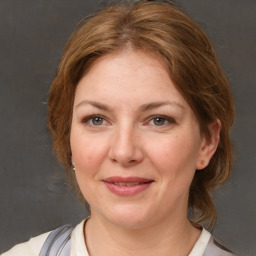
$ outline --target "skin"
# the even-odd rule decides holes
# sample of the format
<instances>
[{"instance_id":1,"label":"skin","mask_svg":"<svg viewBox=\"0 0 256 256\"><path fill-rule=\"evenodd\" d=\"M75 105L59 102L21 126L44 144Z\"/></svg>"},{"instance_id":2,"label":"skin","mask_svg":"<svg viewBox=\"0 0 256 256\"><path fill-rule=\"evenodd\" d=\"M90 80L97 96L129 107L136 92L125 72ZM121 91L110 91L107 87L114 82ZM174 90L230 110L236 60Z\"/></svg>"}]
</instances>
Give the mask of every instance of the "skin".
<instances>
[{"instance_id":1,"label":"skin","mask_svg":"<svg viewBox=\"0 0 256 256\"><path fill-rule=\"evenodd\" d=\"M90 255L136 255L173 255L188 255L199 236L201 231L192 226L187 219L187 209L189 190L196 169L200 170L207 166L218 145L220 125L218 120L210 128L211 138L206 139L201 136L199 126L193 111L172 82L165 64L159 57L129 49L120 52L106 55L98 59L84 75L77 85L74 103L70 142L77 180L82 193L90 205L91 209L91 217L87 222L85 228L86 242ZM103 181L110 176L129 177L140 177L149 179L153 181L148 188L139 193L129 196L121 196L111 192Z\"/></svg>"}]
</instances>

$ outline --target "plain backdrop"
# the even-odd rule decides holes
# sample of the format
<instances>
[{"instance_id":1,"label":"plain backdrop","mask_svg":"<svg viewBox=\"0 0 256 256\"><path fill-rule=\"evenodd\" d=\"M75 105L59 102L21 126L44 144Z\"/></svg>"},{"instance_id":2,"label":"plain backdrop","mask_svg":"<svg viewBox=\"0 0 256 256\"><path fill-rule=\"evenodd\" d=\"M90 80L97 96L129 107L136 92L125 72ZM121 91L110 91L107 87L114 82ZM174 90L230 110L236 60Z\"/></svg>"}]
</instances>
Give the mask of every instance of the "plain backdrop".
<instances>
[{"instance_id":1,"label":"plain backdrop","mask_svg":"<svg viewBox=\"0 0 256 256\"><path fill-rule=\"evenodd\" d=\"M5 251L15 244L25 241L31 237L50 230L66 223L76 224L88 214L65 185L65 179L63 170L58 164L51 152L51 141L46 128L47 91L56 72L61 53L66 41L77 23L83 17L89 14L100 4L96 0L56 0L52 1L38 0L0 0L0 7L0 171L0 252ZM236 109L236 119L232 132L232 136L236 150L233 174L229 182L218 190L214 197L219 216L217 225L213 232L226 245L236 251L238 255L255 256L256 252L256 133L256 30L256 0L178 0L177 2L207 33L214 43L221 63L231 83Z\"/></svg>"}]
</instances>

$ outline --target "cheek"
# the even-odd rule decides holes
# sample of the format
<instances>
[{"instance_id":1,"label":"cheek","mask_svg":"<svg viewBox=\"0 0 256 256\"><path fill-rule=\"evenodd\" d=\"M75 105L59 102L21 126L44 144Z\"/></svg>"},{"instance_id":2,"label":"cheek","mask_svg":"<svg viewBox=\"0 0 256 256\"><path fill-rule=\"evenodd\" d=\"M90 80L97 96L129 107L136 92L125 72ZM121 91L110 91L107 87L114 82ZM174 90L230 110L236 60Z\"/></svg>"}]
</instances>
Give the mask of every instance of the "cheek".
<instances>
[{"instance_id":1,"label":"cheek","mask_svg":"<svg viewBox=\"0 0 256 256\"><path fill-rule=\"evenodd\" d=\"M86 176L86 173L90 173L94 172L95 168L102 162L102 160L106 154L106 144L105 146L102 140L103 139L98 138L95 136L91 136L87 134L86 136L81 133L78 133L75 129L71 134L71 139L70 139L72 155L72 159L75 164L76 168L78 172L83 172Z\"/></svg>"},{"instance_id":2,"label":"cheek","mask_svg":"<svg viewBox=\"0 0 256 256\"><path fill-rule=\"evenodd\" d=\"M94 183L97 179L98 174L105 154L105 150L103 145L99 144L100 142L98 139L94 138L89 135L86 136L80 133L76 133L73 130L73 135L71 132L71 139L70 139L72 154L72 159L75 164L76 169L75 172L76 178L81 191L85 199L89 202L91 202L90 198L92 197L95 192L96 188Z\"/></svg>"},{"instance_id":3,"label":"cheek","mask_svg":"<svg viewBox=\"0 0 256 256\"><path fill-rule=\"evenodd\" d=\"M149 150L148 151L150 155L151 160L155 166L161 176L168 176L169 179L174 179L180 177L190 180L193 176L195 171L195 167L197 158L198 149L197 142L188 137L179 135L180 136L171 137L168 139L164 138L163 140L159 139L152 144L148 146Z\"/></svg>"}]
</instances>

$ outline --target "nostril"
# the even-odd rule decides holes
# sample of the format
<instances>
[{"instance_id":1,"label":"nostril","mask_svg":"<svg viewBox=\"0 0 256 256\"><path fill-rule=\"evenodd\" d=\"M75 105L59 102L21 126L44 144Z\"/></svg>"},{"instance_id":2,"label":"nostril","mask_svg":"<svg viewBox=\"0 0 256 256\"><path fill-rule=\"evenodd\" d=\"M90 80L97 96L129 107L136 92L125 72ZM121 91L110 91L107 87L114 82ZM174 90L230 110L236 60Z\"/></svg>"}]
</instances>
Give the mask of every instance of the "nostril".
<instances>
[{"instance_id":1,"label":"nostril","mask_svg":"<svg viewBox=\"0 0 256 256\"><path fill-rule=\"evenodd\" d=\"M113 162L117 162L117 160L113 158L111 158L112 163Z\"/></svg>"}]
</instances>

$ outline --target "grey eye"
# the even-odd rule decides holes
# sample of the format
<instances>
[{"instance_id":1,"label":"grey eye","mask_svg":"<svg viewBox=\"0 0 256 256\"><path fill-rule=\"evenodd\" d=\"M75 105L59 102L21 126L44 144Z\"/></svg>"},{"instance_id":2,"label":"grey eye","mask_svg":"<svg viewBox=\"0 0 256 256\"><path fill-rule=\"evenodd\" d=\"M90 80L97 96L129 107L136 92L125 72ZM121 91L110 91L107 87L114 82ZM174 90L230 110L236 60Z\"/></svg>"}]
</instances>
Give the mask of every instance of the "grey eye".
<instances>
[{"instance_id":1,"label":"grey eye","mask_svg":"<svg viewBox=\"0 0 256 256\"><path fill-rule=\"evenodd\" d=\"M166 119L162 117L157 117L153 119L153 121L154 125L159 126L165 125L166 123Z\"/></svg>"},{"instance_id":2,"label":"grey eye","mask_svg":"<svg viewBox=\"0 0 256 256\"><path fill-rule=\"evenodd\" d=\"M99 125L102 125L104 121L104 119L100 117L92 117L91 121L93 125L97 125L95 126Z\"/></svg>"}]
</instances>

